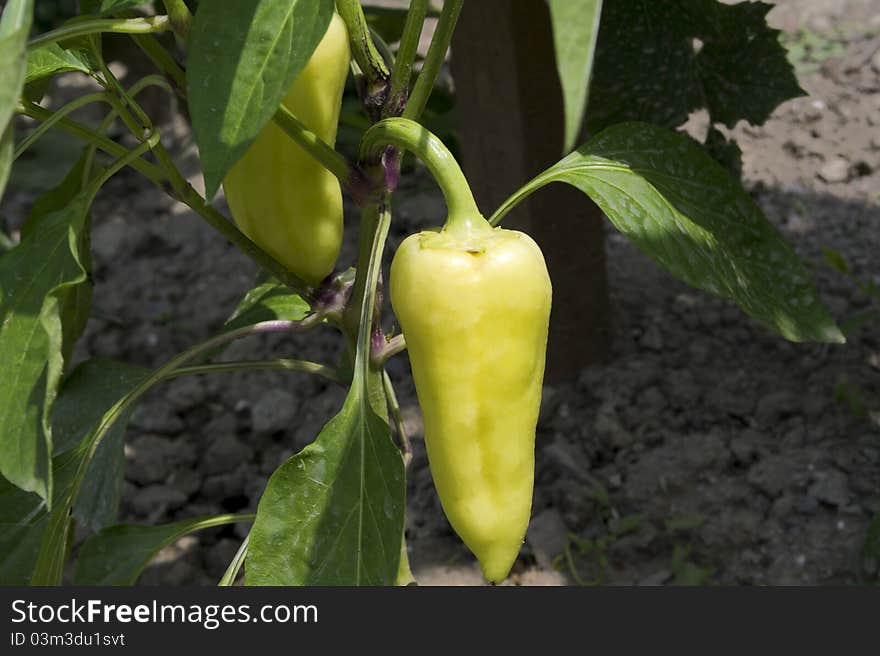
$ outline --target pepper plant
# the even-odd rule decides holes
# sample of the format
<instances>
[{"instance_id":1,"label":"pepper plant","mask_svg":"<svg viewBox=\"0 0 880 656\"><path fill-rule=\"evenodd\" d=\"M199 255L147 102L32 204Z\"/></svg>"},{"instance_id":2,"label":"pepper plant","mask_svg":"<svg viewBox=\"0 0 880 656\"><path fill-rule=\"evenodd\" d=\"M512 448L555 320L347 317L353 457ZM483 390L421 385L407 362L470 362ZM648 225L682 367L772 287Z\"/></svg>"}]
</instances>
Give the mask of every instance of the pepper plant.
<instances>
[{"instance_id":1,"label":"pepper plant","mask_svg":"<svg viewBox=\"0 0 880 656\"><path fill-rule=\"evenodd\" d=\"M749 315L789 341L843 342L801 262L742 187L702 146L681 133L644 121L658 103L637 56L613 57L608 36L629 25L637 32L647 18L626 19L626 3L608 0L550 0L565 105L566 137L572 146L584 121L593 135L483 218L454 157L420 121L444 60L464 0L443 1L431 43L418 68L417 44L430 8L427 0L414 0L398 15L397 48L389 47L355 0L262 0L247 2L163 0L154 13L135 0L80 0L80 16L33 35L34 0L7 0L0 24L0 191L15 160L38 140L60 130L82 141L82 155L59 185L38 199L0 260L0 475L0 582L24 584L133 584L152 554L187 532L239 521L253 524L220 584L229 585L243 573L245 584L387 585L411 582L404 532L406 468L411 454L386 361L410 347L417 392L424 412L430 465L446 515L494 582L505 579L524 537L531 503L535 437L551 290L539 247L524 234L498 227L513 206L552 182L568 183L597 203L614 227L680 279L699 289L731 299ZM312 442L271 474L255 514L226 514L155 526L117 524L126 419L145 393L173 378L248 369L284 369L328 378L348 387L345 403ZM73 345L83 332L91 304L90 205L105 183L126 166L193 211L258 264L264 272L217 335L180 353L152 371L109 360L72 362ZM388 287L403 335L384 334L381 269L403 155L419 157L445 194L450 218L445 226L410 237L395 256ZM702 57L697 77L708 106L727 123L741 70L724 77L710 66L737 38L731 10L713 0L694 3L655 3L653 22L700 11L701 32L663 32L677 38L661 56ZM320 325L336 329L348 355L337 366L275 356L261 361L216 362L216 355L233 340L256 334L311 331ZM200 152L206 193L198 192L181 173L137 95L153 85L184 102ZM367 122L357 158L347 157L334 148L342 86L350 68ZM127 88L114 74L102 54L102 34L128 35L156 70ZM42 102L52 76L88 75L99 89L51 110ZM342 192L361 208L356 266L337 261L342 235ZM754 28L756 3L746 3L751 16L746 43L758 44L764 61L777 62L773 41ZM73 111L92 102L107 105L106 119L96 128L70 118ZM781 89L770 105L799 91L787 68L773 79ZM660 124L676 121L693 98L671 101ZM701 52L675 49L695 33L706 39ZM220 213L213 200L224 187L232 217ZM598 54L593 100L586 94L595 50ZM109 137L112 125L121 125L134 145ZM74 526L85 527L88 537L73 549ZM756 93L759 114L768 112L768 99Z\"/></svg>"}]
</instances>

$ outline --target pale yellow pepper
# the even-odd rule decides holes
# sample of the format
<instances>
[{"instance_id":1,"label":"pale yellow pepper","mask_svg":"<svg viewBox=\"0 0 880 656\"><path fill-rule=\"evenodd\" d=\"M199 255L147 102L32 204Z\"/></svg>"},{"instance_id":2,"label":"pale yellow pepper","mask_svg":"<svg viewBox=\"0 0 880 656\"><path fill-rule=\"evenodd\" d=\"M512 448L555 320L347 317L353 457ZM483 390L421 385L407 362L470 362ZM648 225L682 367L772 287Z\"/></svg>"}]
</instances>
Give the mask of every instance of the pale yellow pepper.
<instances>
[{"instance_id":1,"label":"pale yellow pepper","mask_svg":"<svg viewBox=\"0 0 880 656\"><path fill-rule=\"evenodd\" d=\"M423 232L407 237L394 256L390 278L391 302L406 341L423 419L430 468L442 506L453 528L478 558L485 578L496 583L505 579L520 550L529 521L533 490L535 433L541 397L552 290L544 259L538 245L524 233L491 227L481 216L452 217L441 232Z\"/></svg>"},{"instance_id":2,"label":"pale yellow pepper","mask_svg":"<svg viewBox=\"0 0 880 656\"><path fill-rule=\"evenodd\" d=\"M309 284L317 284L333 270L341 247L343 228L343 202L339 180L295 143L281 128L270 121L262 130L254 142L225 178L223 185L232 216L241 230L256 243ZM341 18L334 14L326 32L309 61L293 83L283 103L303 124L331 146L335 141L343 91L350 64L350 52L347 31Z\"/></svg>"}]
</instances>

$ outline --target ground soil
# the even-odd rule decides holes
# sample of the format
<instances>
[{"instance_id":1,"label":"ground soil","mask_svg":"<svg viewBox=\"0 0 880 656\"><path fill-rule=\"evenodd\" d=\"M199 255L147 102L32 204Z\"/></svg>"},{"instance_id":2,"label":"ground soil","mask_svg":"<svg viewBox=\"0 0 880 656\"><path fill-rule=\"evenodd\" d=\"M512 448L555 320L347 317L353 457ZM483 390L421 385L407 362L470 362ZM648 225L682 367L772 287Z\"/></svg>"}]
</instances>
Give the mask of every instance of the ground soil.
<instances>
[{"instance_id":1,"label":"ground soil","mask_svg":"<svg viewBox=\"0 0 880 656\"><path fill-rule=\"evenodd\" d=\"M854 584L876 578L878 563L862 553L869 521L880 513L880 318L853 327L845 346L793 344L767 332L730 304L681 285L607 225L607 251L615 338L609 362L583 370L577 381L546 387L537 436L536 489L529 535L509 584ZM811 57L799 62L801 83L810 95L784 103L761 128L742 124L733 131L744 153L744 180L755 199L809 265L826 304L842 323L879 305L864 289L880 282L880 27L880 1L786 0L769 15L792 39L819 39ZM342 404L343 390L305 375L257 372L180 379L151 394L132 419L126 446L128 462L121 513L123 521L158 523L201 514L255 509L269 473L310 441ZM76 358L105 356L153 366L216 331L254 281L256 267L184 207L167 200L132 174L113 179L94 207L95 308ZM390 364L415 448L408 486L407 538L414 575L420 584L481 584L480 570L442 516L427 466L417 405L405 355ZM215 584L248 530L245 525L204 531L166 548L142 576L141 583ZM416 228L442 222L443 201L423 174L407 180L396 202L391 248ZM264 358L272 353L333 363L341 345L329 329L317 337L253 338L231 346L225 358ZM1 210L8 218L22 215L45 179L19 170ZM181 135L179 160L197 181L197 161ZM829 250L845 258L851 272L843 274L828 264ZM354 261L354 244L346 242L341 262ZM346 219L354 229L357 215L350 207Z\"/></svg>"}]
</instances>

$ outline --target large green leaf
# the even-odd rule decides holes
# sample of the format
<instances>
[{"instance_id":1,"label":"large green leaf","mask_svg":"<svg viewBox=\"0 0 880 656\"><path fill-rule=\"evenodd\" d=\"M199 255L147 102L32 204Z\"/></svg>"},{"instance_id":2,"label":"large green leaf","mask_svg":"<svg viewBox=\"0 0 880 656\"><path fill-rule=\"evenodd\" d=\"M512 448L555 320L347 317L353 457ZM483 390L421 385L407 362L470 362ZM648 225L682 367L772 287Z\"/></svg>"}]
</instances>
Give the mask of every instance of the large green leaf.
<instances>
[{"instance_id":1,"label":"large green leaf","mask_svg":"<svg viewBox=\"0 0 880 656\"><path fill-rule=\"evenodd\" d=\"M254 0L250 2L234 2L211 0L200 3L192 24L189 37L187 81L189 105L196 138L199 146L208 198L213 197L226 174L273 115L297 75L304 67L329 25L334 5L332 0Z\"/></svg>"},{"instance_id":2,"label":"large green leaf","mask_svg":"<svg viewBox=\"0 0 880 656\"><path fill-rule=\"evenodd\" d=\"M566 182L581 190L597 203L617 229L676 276L694 287L734 300L749 315L792 341L844 342L843 335L823 305L804 266L780 233L770 224L745 190L695 142L679 134L645 123L623 123L607 129L526 185L495 214L494 222L522 198L550 182Z\"/></svg>"},{"instance_id":3,"label":"large green leaf","mask_svg":"<svg viewBox=\"0 0 880 656\"><path fill-rule=\"evenodd\" d=\"M316 440L281 466L271 477L260 501L250 540L245 572L247 585L391 585L397 577L403 513L404 476L401 457L391 440L388 425L372 411L363 389L354 384L342 409L324 428Z\"/></svg>"},{"instance_id":4,"label":"large green leaf","mask_svg":"<svg viewBox=\"0 0 880 656\"><path fill-rule=\"evenodd\" d=\"M51 495L50 455L53 451L49 415L63 371L64 353L85 324L82 305L89 297L82 289L89 287L87 247L87 212L90 199L87 194L80 194L66 208L41 217L31 237L0 257L0 361L4 362L4 375L0 380L0 423L3 427L3 438L0 442L0 473L16 485L46 498Z\"/></svg>"},{"instance_id":5,"label":"large green leaf","mask_svg":"<svg viewBox=\"0 0 880 656\"><path fill-rule=\"evenodd\" d=\"M92 536L82 545L77 558L73 579L75 585L127 586L134 584L144 568L159 551L185 535L203 529L252 519L251 515L230 514L196 518L160 526L118 525L109 527Z\"/></svg>"},{"instance_id":6,"label":"large green leaf","mask_svg":"<svg viewBox=\"0 0 880 656\"><path fill-rule=\"evenodd\" d=\"M0 199L3 195L11 166L13 150L12 145L14 139L11 125L15 107L23 86L26 64L26 44L32 20L33 8L33 0L8 0L0 17Z\"/></svg>"},{"instance_id":7,"label":"large green leaf","mask_svg":"<svg viewBox=\"0 0 880 656\"><path fill-rule=\"evenodd\" d=\"M109 359L100 358L83 362L65 379L53 409L52 420L55 453L64 452L82 442L111 406L145 380L151 371L144 368ZM126 425L130 416L127 412L114 426L98 447L89 466L74 505L74 516L83 524L94 530L98 530L116 521L120 497L125 461L123 448Z\"/></svg>"},{"instance_id":8,"label":"large green leaf","mask_svg":"<svg viewBox=\"0 0 880 656\"><path fill-rule=\"evenodd\" d=\"M756 124L764 122L776 106L786 100L803 94L779 40L779 32L767 26L765 15L773 6L762 2L721 3L716 0L666 0L659 2L644 0L604 0L587 117L587 128L592 134L617 122L639 120L674 128L684 123L692 111L704 107L709 110L711 119L732 126L741 118Z\"/></svg>"},{"instance_id":9,"label":"large green leaf","mask_svg":"<svg viewBox=\"0 0 880 656\"><path fill-rule=\"evenodd\" d=\"M578 137L586 108L590 79L602 8L602 0L548 0L552 25L557 69L562 89L565 125L563 150L567 152L573 147Z\"/></svg>"}]
</instances>

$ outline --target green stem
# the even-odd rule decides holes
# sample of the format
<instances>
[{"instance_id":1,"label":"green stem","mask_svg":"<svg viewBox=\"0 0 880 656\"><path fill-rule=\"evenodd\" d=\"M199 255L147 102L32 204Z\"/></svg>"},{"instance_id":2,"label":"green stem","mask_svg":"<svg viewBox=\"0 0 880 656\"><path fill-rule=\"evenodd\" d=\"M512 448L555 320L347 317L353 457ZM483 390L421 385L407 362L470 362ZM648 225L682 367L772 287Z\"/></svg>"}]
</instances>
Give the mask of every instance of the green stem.
<instances>
[{"instance_id":1,"label":"green stem","mask_svg":"<svg viewBox=\"0 0 880 656\"><path fill-rule=\"evenodd\" d=\"M173 95L173 90L165 78L159 75L149 75L139 80L128 89L127 94L133 101L144 89L154 86L161 87ZM91 172L97 150L96 145L90 144L83 167L83 185L91 178ZM105 117L97 129L98 134L104 134L112 123L117 117L117 112L114 107Z\"/></svg>"},{"instance_id":2,"label":"green stem","mask_svg":"<svg viewBox=\"0 0 880 656\"><path fill-rule=\"evenodd\" d=\"M548 170L542 173L534 178L515 192L498 207L488 220L493 227L498 225L506 215L511 210L521 201L539 189L555 181L555 176L559 171Z\"/></svg>"},{"instance_id":3,"label":"green stem","mask_svg":"<svg viewBox=\"0 0 880 656\"><path fill-rule=\"evenodd\" d=\"M389 72L370 35L369 29L359 0L336 0L336 10L346 25L353 57L369 82L371 90L388 79Z\"/></svg>"},{"instance_id":4,"label":"green stem","mask_svg":"<svg viewBox=\"0 0 880 656\"><path fill-rule=\"evenodd\" d=\"M186 88L186 78L184 72L172 56L159 42L153 35L132 35L132 39L137 46L142 50L158 69L168 76L176 86L181 94L185 94Z\"/></svg>"},{"instance_id":5,"label":"green stem","mask_svg":"<svg viewBox=\"0 0 880 656\"><path fill-rule=\"evenodd\" d=\"M145 131L152 131L152 123L140 105L136 103L102 59L100 65L104 78L104 86L111 95L110 99L115 111L132 134L136 136L139 140L143 140ZM129 106L136 112L137 118L128 111Z\"/></svg>"},{"instance_id":6,"label":"green stem","mask_svg":"<svg viewBox=\"0 0 880 656\"><path fill-rule=\"evenodd\" d=\"M174 189L174 197L185 204L200 215L210 225L260 266L286 285L298 293L308 302L314 301L315 290L306 282L291 272L273 257L264 251L252 241L222 214L206 202L204 198L177 172L175 177L181 176L172 182Z\"/></svg>"},{"instance_id":7,"label":"green stem","mask_svg":"<svg viewBox=\"0 0 880 656\"><path fill-rule=\"evenodd\" d=\"M116 157L123 157L129 150L117 143L76 122L63 118L57 122L57 128L96 146L106 153ZM161 187L165 181L164 171L146 160L139 159L131 162L130 166ZM18 107L17 111L31 118L44 122L52 118L52 112L33 103L28 102Z\"/></svg>"},{"instance_id":8,"label":"green stem","mask_svg":"<svg viewBox=\"0 0 880 656\"><path fill-rule=\"evenodd\" d=\"M361 224L361 236L357 268L358 274L352 295L352 314L357 317L357 336L354 373L355 378L362 376L365 381L371 369L370 344L372 333L376 293L382 255L390 224L390 212L387 205L390 200L386 195L385 202L380 205L373 205L364 209Z\"/></svg>"},{"instance_id":9,"label":"green stem","mask_svg":"<svg viewBox=\"0 0 880 656\"><path fill-rule=\"evenodd\" d=\"M274 360L232 361L182 367L169 374L166 379L174 378L187 375L197 375L227 372L258 370L281 370L302 372L319 376L336 383L341 384L345 383L334 368L309 361L286 359L276 359Z\"/></svg>"},{"instance_id":10,"label":"green stem","mask_svg":"<svg viewBox=\"0 0 880 656\"><path fill-rule=\"evenodd\" d=\"M367 391L368 399L373 412L388 423L388 402L385 394L382 377L383 370L372 362L370 355L370 348L374 325L377 315L376 299L378 280L381 271L382 257L391 222L390 204L390 195L386 195L383 203L364 208L361 224L360 248L355 285L350 306L356 322L355 327L357 336L355 349L352 387L357 386L360 380Z\"/></svg>"},{"instance_id":11,"label":"green stem","mask_svg":"<svg viewBox=\"0 0 880 656\"><path fill-rule=\"evenodd\" d=\"M396 427L405 468L410 465L413 455L412 446L409 438L406 432L398 399L392 384L390 377L387 372L383 370L383 384L391 415Z\"/></svg>"},{"instance_id":12,"label":"green stem","mask_svg":"<svg viewBox=\"0 0 880 656\"><path fill-rule=\"evenodd\" d=\"M398 334L390 339L380 350L374 351L372 356L376 365L383 365L390 358L406 350L406 342L403 334Z\"/></svg>"},{"instance_id":13,"label":"green stem","mask_svg":"<svg viewBox=\"0 0 880 656\"><path fill-rule=\"evenodd\" d=\"M75 99L51 113L50 117L38 126L24 139L20 143L16 148L13 155L13 160L17 159L31 146L48 131L69 114L84 106L94 102L104 102L112 105L111 100L108 94L104 92L96 92L81 96Z\"/></svg>"},{"instance_id":14,"label":"green stem","mask_svg":"<svg viewBox=\"0 0 880 656\"><path fill-rule=\"evenodd\" d=\"M159 142L159 136L158 132L153 132L145 141L122 157L116 160L93 181L90 184L89 192L92 199L98 193L100 189L109 179L123 168L131 165L131 163L156 147Z\"/></svg>"},{"instance_id":15,"label":"green stem","mask_svg":"<svg viewBox=\"0 0 880 656\"><path fill-rule=\"evenodd\" d=\"M445 0L441 14L420 74L415 84L402 116L409 119L416 120L420 117L426 105L446 56L458 18L462 8L463 0Z\"/></svg>"},{"instance_id":16,"label":"green stem","mask_svg":"<svg viewBox=\"0 0 880 656\"><path fill-rule=\"evenodd\" d=\"M370 27L370 35L378 51L387 67L391 68L394 66L395 58L394 54L390 46L374 28Z\"/></svg>"},{"instance_id":17,"label":"green stem","mask_svg":"<svg viewBox=\"0 0 880 656\"><path fill-rule=\"evenodd\" d=\"M187 38L192 16L184 0L162 0L174 31L178 37L185 40Z\"/></svg>"},{"instance_id":18,"label":"green stem","mask_svg":"<svg viewBox=\"0 0 880 656\"><path fill-rule=\"evenodd\" d=\"M223 587L232 586L241 568L244 563L248 548L250 534L249 532L242 542L234 557L223 576L217 584Z\"/></svg>"},{"instance_id":19,"label":"green stem","mask_svg":"<svg viewBox=\"0 0 880 656\"><path fill-rule=\"evenodd\" d=\"M144 34L163 32L171 29L171 23L168 16L152 16L154 17L121 19L115 18L103 19L99 18L70 23L35 37L28 42L28 49L34 49L46 44L91 34L111 32L111 33Z\"/></svg>"},{"instance_id":20,"label":"green stem","mask_svg":"<svg viewBox=\"0 0 880 656\"><path fill-rule=\"evenodd\" d=\"M402 118L388 118L370 127L364 135L361 146L361 159L368 164L377 162L388 145L411 151L423 161L442 190L448 209L450 226L469 228L478 226L484 223L466 179L455 159L439 138L415 121Z\"/></svg>"},{"instance_id":21,"label":"green stem","mask_svg":"<svg viewBox=\"0 0 880 656\"><path fill-rule=\"evenodd\" d=\"M393 70L391 74L389 96L383 109L383 117L399 116L405 104L412 75L412 70L428 7L428 0L412 0L407 15Z\"/></svg>"},{"instance_id":22,"label":"green stem","mask_svg":"<svg viewBox=\"0 0 880 656\"><path fill-rule=\"evenodd\" d=\"M309 129L282 104L273 116L275 123L293 140L304 150L329 171L335 175L345 187L349 187L352 181L353 168L346 158Z\"/></svg>"},{"instance_id":23,"label":"green stem","mask_svg":"<svg viewBox=\"0 0 880 656\"><path fill-rule=\"evenodd\" d=\"M301 321L275 320L262 322L217 335L178 354L156 370L136 388L115 403L98 424L88 444L84 457L80 463L73 481L70 494L71 503L75 498L86 471L99 445L124 413L157 384L188 362L227 343L253 335L277 332L299 332L307 330L321 322L321 315L313 314Z\"/></svg>"}]
</instances>

